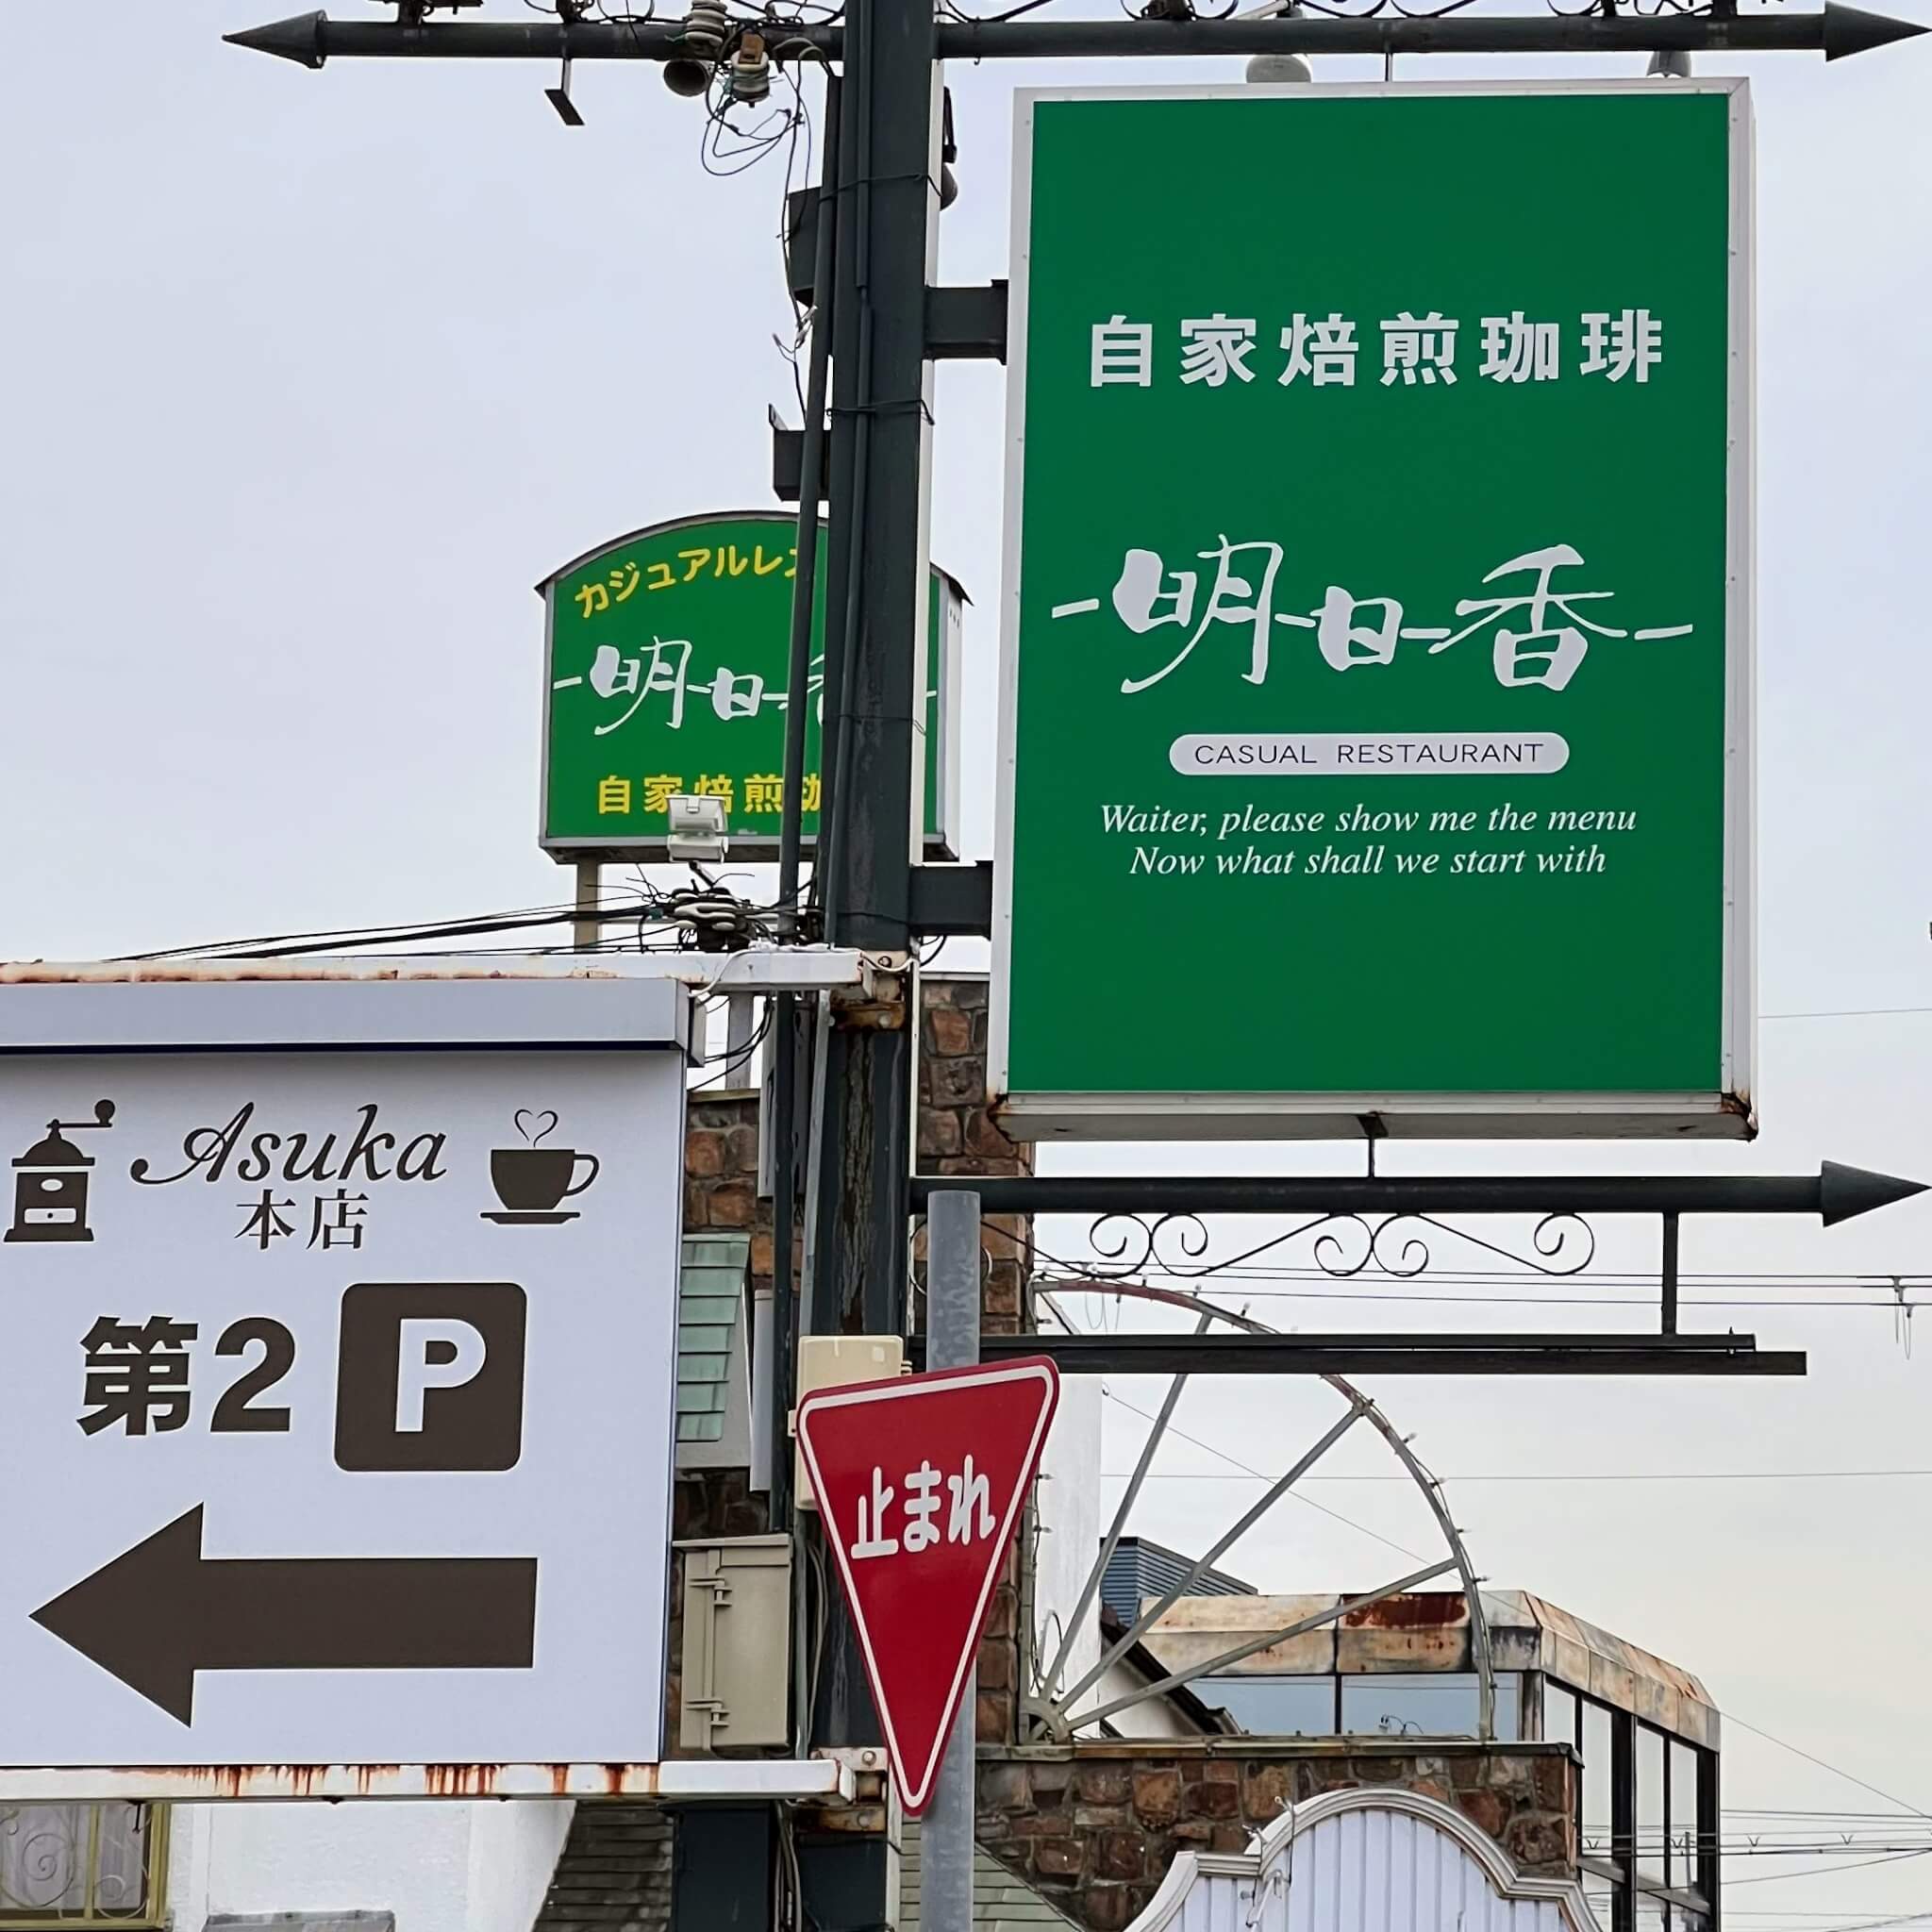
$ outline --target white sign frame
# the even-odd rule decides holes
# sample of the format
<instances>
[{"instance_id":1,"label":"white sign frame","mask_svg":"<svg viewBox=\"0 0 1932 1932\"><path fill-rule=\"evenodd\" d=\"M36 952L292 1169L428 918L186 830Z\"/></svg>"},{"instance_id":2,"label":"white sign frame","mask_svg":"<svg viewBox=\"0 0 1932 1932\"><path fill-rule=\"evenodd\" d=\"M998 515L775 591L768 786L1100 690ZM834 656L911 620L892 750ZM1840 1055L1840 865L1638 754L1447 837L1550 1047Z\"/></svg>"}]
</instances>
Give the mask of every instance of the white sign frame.
<instances>
[{"instance_id":1,"label":"white sign frame","mask_svg":"<svg viewBox=\"0 0 1932 1932\"><path fill-rule=\"evenodd\" d=\"M1715 1091L1636 1092L1400 1091L1012 1091L1010 1070L1010 994L1019 634L1035 106L1043 102L1148 100L1307 101L1303 84L1020 89L1014 108L993 903L988 1087L1002 1125L1012 1138L1137 1141L1360 1139L1370 1119L1381 1137L1419 1139L1754 1139L1757 1133L1756 828L1756 714L1755 179L1749 81L1716 75L1673 82L1673 92L1728 95L1730 255L1727 287L1730 348L1726 403L1726 634L1723 947L1719 1085ZM1654 80L1524 80L1322 83L1321 98L1633 95L1656 90ZM1211 995L1226 968L1204 949L1195 962L1175 961L1183 979L1192 971L1210 998L1210 1007L1187 1013L1185 1024L1211 1024Z\"/></svg>"},{"instance_id":2,"label":"white sign frame","mask_svg":"<svg viewBox=\"0 0 1932 1932\"><path fill-rule=\"evenodd\" d=\"M0 1614L0 1651L44 1709L15 1708L0 1784L8 1797L611 1795L661 1790L689 991L668 979L604 965L560 974L555 961L441 962L275 964L256 979L231 963L0 970L0 1109L14 1135L54 1103L91 1156L81 1215L100 1236L0 1247L17 1312L51 1287L61 1297L38 1326L66 1342L72 1363L21 1351L22 1374L58 1381L67 1428L44 1416L11 1446L38 1480L58 1483L76 1548L17 1570ZM298 1359L280 1389L257 1399L288 1406L291 1429L253 1439L305 1474L250 1511L220 1474L246 1468L250 1438L212 1434L209 1410L257 1351L222 1362L206 1320L193 1345L193 1400L186 1424L137 1439L118 1424L88 1437L72 1426L86 1403L79 1347L94 1293L186 1321L235 1274L228 1203L259 1188L132 1182L132 1157L181 1165L183 1137L123 1106L101 1132L88 1119L95 1093L258 1089L265 1069L286 1089L454 1096L440 1194L385 1180L368 1187L369 1231L386 1225L365 1253L298 1257L301 1231L262 1254L261 1309L295 1330ZM205 1501L204 1564L458 1559L528 1571L529 1664L457 1667L204 1664L191 1674L192 1723L33 1614ZM514 1450L506 1463L345 1461L338 1391L340 1295L366 1281L441 1286L483 1273L528 1282ZM515 1138L468 1100L559 1084L569 1120L597 1121L620 1161L599 1199L508 1212L488 1147ZM630 1375L577 1404L580 1375L619 1356ZM15 1225L25 1224L33 1174L4 1172ZM179 1215L189 1207L208 1224L185 1270ZM125 1229L149 1222L144 1238L108 1246L108 1208ZM610 1631L602 1658L570 1625L575 1621ZM133 1494L97 1508L107 1468ZM783 1783L821 1788L813 1766L785 1766ZM583 1585L613 1562L626 1574L614 1588ZM555 1510L560 1475L578 1491L577 1507ZM433 1267L408 1260L426 1227ZM272 1097L249 1129L277 1125ZM575 1240L535 1259L537 1240ZM575 1520L541 1541L551 1514ZM729 1791L755 1789L734 1766Z\"/></svg>"}]
</instances>

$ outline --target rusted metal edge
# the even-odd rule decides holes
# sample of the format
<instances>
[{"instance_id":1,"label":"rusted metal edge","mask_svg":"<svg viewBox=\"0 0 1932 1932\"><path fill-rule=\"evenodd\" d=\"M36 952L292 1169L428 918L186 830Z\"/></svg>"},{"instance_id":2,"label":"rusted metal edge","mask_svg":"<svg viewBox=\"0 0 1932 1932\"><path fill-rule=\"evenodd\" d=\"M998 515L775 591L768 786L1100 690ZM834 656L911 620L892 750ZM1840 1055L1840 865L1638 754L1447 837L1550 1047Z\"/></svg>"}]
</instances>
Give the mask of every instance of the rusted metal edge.
<instances>
[{"instance_id":1,"label":"rusted metal edge","mask_svg":"<svg viewBox=\"0 0 1932 1932\"><path fill-rule=\"evenodd\" d=\"M235 957L93 961L0 961L0 987L126 984L224 984L256 982L351 982L584 980L669 980L715 991L821 991L850 988L869 997L874 972L903 976L905 955L874 954L852 948L761 946L729 954L688 952L590 958L537 955L471 959L447 955L326 956L255 958Z\"/></svg>"},{"instance_id":2,"label":"rusted metal edge","mask_svg":"<svg viewBox=\"0 0 1932 1932\"><path fill-rule=\"evenodd\" d=\"M110 1800L178 1801L401 1799L657 1798L669 1802L738 1799L853 1802L857 1784L852 1765L829 1758L806 1760L677 1760L625 1763L221 1764L114 1768L0 1768L0 1803L62 1803Z\"/></svg>"}]
</instances>

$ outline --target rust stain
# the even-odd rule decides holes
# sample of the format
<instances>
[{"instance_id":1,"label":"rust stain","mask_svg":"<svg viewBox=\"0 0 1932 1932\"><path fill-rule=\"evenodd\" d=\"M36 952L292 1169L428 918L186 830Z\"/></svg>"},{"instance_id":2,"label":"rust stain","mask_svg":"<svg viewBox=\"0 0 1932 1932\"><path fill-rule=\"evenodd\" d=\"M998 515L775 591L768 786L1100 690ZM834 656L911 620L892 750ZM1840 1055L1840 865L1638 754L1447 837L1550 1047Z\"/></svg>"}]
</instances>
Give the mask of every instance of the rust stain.
<instances>
[{"instance_id":1,"label":"rust stain","mask_svg":"<svg viewBox=\"0 0 1932 1932\"><path fill-rule=\"evenodd\" d=\"M443 1764L425 1764L424 1769L425 1790L430 1796L467 1797L489 1795L495 1790L503 1766L496 1763Z\"/></svg>"},{"instance_id":2,"label":"rust stain","mask_svg":"<svg viewBox=\"0 0 1932 1932\"><path fill-rule=\"evenodd\" d=\"M1419 1592L1387 1598L1348 1612L1341 1621L1342 1628L1363 1628L1397 1631L1433 1629L1467 1623L1469 1614L1467 1600L1458 1592Z\"/></svg>"},{"instance_id":3,"label":"rust stain","mask_svg":"<svg viewBox=\"0 0 1932 1932\"><path fill-rule=\"evenodd\" d=\"M84 963L36 961L0 961L0 986L140 983L207 984L268 981L525 980L560 978L613 979L623 976L603 966L572 966L564 972L523 970L497 965L453 966L427 958L421 965L408 961L308 958L283 960L233 958Z\"/></svg>"},{"instance_id":4,"label":"rust stain","mask_svg":"<svg viewBox=\"0 0 1932 1932\"><path fill-rule=\"evenodd\" d=\"M591 1798L654 1795L659 1789L661 1766L648 1762L582 1765L556 1762L515 1764L497 1762L408 1764L393 1762L337 1763L259 1762L126 1767L113 1774L119 1779L137 1780L144 1790L176 1796L180 1801L309 1799L330 1803L358 1798L502 1798L583 1795Z\"/></svg>"}]
</instances>

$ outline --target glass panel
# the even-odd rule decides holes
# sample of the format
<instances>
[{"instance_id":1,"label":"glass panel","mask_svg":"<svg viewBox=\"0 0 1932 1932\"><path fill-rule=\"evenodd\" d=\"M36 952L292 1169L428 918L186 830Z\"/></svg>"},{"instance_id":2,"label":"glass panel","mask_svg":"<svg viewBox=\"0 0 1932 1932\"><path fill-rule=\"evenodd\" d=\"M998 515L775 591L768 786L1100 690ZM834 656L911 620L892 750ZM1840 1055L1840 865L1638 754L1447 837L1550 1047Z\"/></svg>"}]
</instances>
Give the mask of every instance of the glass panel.
<instances>
[{"instance_id":1,"label":"glass panel","mask_svg":"<svg viewBox=\"0 0 1932 1932\"><path fill-rule=\"evenodd\" d=\"M1435 1736L1474 1735L1477 1727L1478 1696L1476 1677L1466 1674L1394 1674L1343 1676L1341 1693L1341 1729L1347 1735Z\"/></svg>"},{"instance_id":2,"label":"glass panel","mask_svg":"<svg viewBox=\"0 0 1932 1932\"><path fill-rule=\"evenodd\" d=\"M1590 1875L1585 1874L1584 1895L1601 1932L1613 1932L1614 1894L1607 1889L1600 1889L1590 1883Z\"/></svg>"},{"instance_id":3,"label":"glass panel","mask_svg":"<svg viewBox=\"0 0 1932 1932\"><path fill-rule=\"evenodd\" d=\"M1638 1932L1667 1932L1668 1924L1667 1907L1657 1900L1641 1894L1637 1897L1635 1923Z\"/></svg>"},{"instance_id":4,"label":"glass panel","mask_svg":"<svg viewBox=\"0 0 1932 1932\"><path fill-rule=\"evenodd\" d=\"M1698 1842L1698 1753L1693 1746L1673 1740L1669 1747L1670 1772L1669 1811L1671 1833L1668 1883L1679 1890L1697 1890L1699 1881Z\"/></svg>"},{"instance_id":5,"label":"glass panel","mask_svg":"<svg viewBox=\"0 0 1932 1932\"><path fill-rule=\"evenodd\" d=\"M1246 1733L1267 1736L1333 1736L1336 1730L1336 1679L1326 1676L1275 1676L1251 1674L1212 1676L1195 1680L1191 1688L1208 1706L1224 1707Z\"/></svg>"},{"instance_id":6,"label":"glass panel","mask_svg":"<svg viewBox=\"0 0 1932 1932\"><path fill-rule=\"evenodd\" d=\"M1341 1731L1348 1735L1438 1736L1476 1736L1479 1717L1479 1686L1474 1674L1415 1673L1346 1675L1341 1678ZM1520 1674L1503 1672L1495 1676L1494 1731L1498 1739L1513 1741L1520 1737L1522 1679Z\"/></svg>"},{"instance_id":7,"label":"glass panel","mask_svg":"<svg viewBox=\"0 0 1932 1932\"><path fill-rule=\"evenodd\" d=\"M1501 1740L1516 1741L1522 1738L1521 1711L1523 1676L1514 1673L1498 1673L1494 1680L1494 1736Z\"/></svg>"},{"instance_id":8,"label":"glass panel","mask_svg":"<svg viewBox=\"0 0 1932 1932\"><path fill-rule=\"evenodd\" d=\"M1577 1739L1577 1700L1573 1692L1545 1678L1542 1695L1542 1738L1546 1740L1574 1743Z\"/></svg>"},{"instance_id":9,"label":"glass panel","mask_svg":"<svg viewBox=\"0 0 1932 1932\"><path fill-rule=\"evenodd\" d=\"M1666 1740L1663 1734L1641 1724L1635 1727L1635 1800L1636 1866L1639 1878L1664 1879L1664 1842L1666 1832L1664 1773Z\"/></svg>"},{"instance_id":10,"label":"glass panel","mask_svg":"<svg viewBox=\"0 0 1932 1932\"><path fill-rule=\"evenodd\" d=\"M1611 1712L1605 1707L1586 1701L1582 1706L1582 1753L1584 1760L1582 1826L1586 1850L1607 1858L1611 1853L1613 1823L1613 1758Z\"/></svg>"}]
</instances>

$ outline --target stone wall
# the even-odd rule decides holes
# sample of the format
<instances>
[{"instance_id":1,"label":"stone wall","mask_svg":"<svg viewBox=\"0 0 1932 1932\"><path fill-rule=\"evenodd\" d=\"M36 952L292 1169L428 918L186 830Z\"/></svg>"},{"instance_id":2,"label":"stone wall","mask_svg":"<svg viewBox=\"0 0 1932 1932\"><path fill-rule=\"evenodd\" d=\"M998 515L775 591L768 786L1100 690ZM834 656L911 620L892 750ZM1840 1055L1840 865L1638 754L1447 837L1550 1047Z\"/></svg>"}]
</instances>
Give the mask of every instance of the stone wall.
<instances>
[{"instance_id":1,"label":"stone wall","mask_svg":"<svg viewBox=\"0 0 1932 1932\"><path fill-rule=\"evenodd\" d=\"M1407 1788L1452 1804L1504 1846L1526 1874L1574 1877L1577 1760L1568 1745L1411 1740L1403 1750L1374 1748L1364 1740L1243 1738L1180 1742L1109 1741L1054 1747L980 1747L977 1775L979 1842L1090 1932L1118 1932L1144 1908L1176 1855L1183 1850L1239 1852L1288 1806L1337 1789L1377 1785Z\"/></svg>"}]
</instances>

